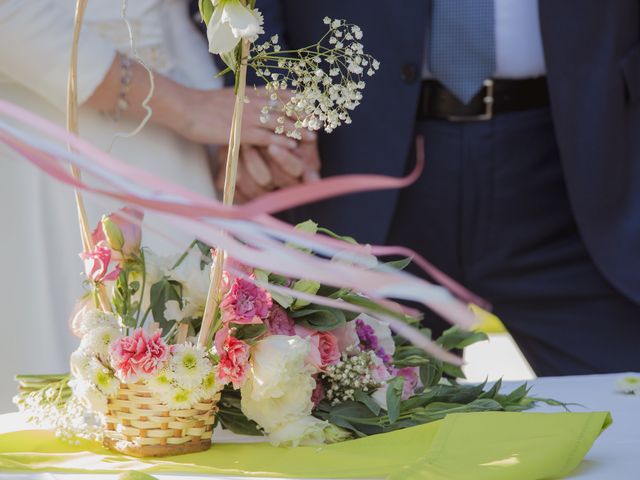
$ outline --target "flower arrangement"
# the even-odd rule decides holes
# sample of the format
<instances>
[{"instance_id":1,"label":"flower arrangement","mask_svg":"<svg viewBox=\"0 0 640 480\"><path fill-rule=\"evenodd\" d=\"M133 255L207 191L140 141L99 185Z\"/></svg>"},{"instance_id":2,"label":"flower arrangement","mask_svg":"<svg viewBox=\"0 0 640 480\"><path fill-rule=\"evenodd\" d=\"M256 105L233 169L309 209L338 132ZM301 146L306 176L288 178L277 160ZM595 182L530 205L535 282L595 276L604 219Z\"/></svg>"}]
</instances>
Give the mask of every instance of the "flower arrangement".
<instances>
[{"instance_id":1,"label":"flower arrangement","mask_svg":"<svg viewBox=\"0 0 640 480\"><path fill-rule=\"evenodd\" d=\"M91 293L80 301L71 325L81 344L71 356L71 376L20 376L22 391L16 402L37 421L48 420L68 441L76 437L100 439L112 448L136 455L165 455L167 437L141 438L139 425L164 414L200 427L185 427L181 452L208 448L214 422L239 434L266 435L273 444L289 446L330 443L436 420L451 412L528 409L537 401L553 401L528 397L525 385L506 395L499 394L500 382L489 389L457 383L463 374L458 366L438 360L393 333L386 322L373 315L321 305L303 298L306 293L398 316L353 289L338 288L303 279L289 278L250 267L228 256L224 261L222 297L216 315L210 347L197 345L206 303L208 277L215 253L207 246L195 241L181 256L162 257L140 246L140 229L125 219L142 220L138 213L129 209L104 217L93 235L106 260L100 269L118 274L94 278L94 263L84 265ZM458 349L485 338L484 334L452 328L436 341L447 350ZM100 301L95 295L98 283L105 287L112 312L100 310ZM296 228L311 233L325 231L309 220ZM419 316L401 315L403 320L419 328ZM388 263L393 268L405 268L409 259ZM176 430L175 423L163 430L159 422L156 435ZM380 261L372 255L367 261L373 269ZM335 255L335 262L349 261L347 255ZM132 419L131 412L142 413L145 420ZM296 298L280 286L304 295Z\"/></svg>"},{"instance_id":2,"label":"flower arrangement","mask_svg":"<svg viewBox=\"0 0 640 480\"><path fill-rule=\"evenodd\" d=\"M485 337L481 334L453 328L436 341L438 357L392 333L389 324L408 326L416 342L426 346L430 331L420 327L420 316L390 301L369 297L353 288L340 287L252 267L196 240L181 255L162 257L141 246L142 213L129 207L102 218L97 228L90 233L81 198L77 193L88 295L80 300L71 324L81 343L71 357L71 375L19 376L20 392L15 402L35 421L46 422L68 441L80 436L100 440L109 448L139 456L185 453L209 448L215 424L240 433L266 435L274 445L298 445L330 443L437 420L450 412L527 409L537 401L555 402L528 397L525 385L506 395L499 394L500 382L487 390L457 383L464 374L446 351L461 348ZM200 0L200 9L207 26L211 52L220 54L236 78L236 100L231 129L223 201L228 206L233 200L248 66L265 81L269 98L261 116L278 115L276 132L299 138L301 128L330 131L351 120L349 114L362 101L363 75L374 75L380 64L363 50L361 29L342 20L324 19L329 31L317 44L297 51L282 51L275 37L259 45L252 45L262 32L262 17L253 0ZM361 269L395 271L408 265L409 259L384 263L376 257L346 249L332 257L333 265L352 264ZM350 247L355 240L341 237L308 221L296 227L308 235L322 233ZM308 246L291 244L290 249L312 254ZM285 116L294 118L293 129L285 132ZM76 16L75 49L80 15ZM76 104L70 94L70 109Z\"/></svg>"}]
</instances>

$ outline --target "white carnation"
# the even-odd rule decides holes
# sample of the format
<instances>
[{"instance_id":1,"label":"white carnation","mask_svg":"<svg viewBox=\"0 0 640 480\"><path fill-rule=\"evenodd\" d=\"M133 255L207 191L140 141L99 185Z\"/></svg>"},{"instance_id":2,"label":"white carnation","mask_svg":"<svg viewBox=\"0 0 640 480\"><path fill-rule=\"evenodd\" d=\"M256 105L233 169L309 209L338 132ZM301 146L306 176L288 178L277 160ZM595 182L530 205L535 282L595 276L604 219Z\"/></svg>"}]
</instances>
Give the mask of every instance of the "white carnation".
<instances>
[{"instance_id":1,"label":"white carnation","mask_svg":"<svg viewBox=\"0 0 640 480\"><path fill-rule=\"evenodd\" d=\"M336 443L344 440L350 436L348 432L326 421L310 416L305 416L284 425L269 433L269 441L275 446L279 446L294 447L302 445L319 445L327 443Z\"/></svg>"},{"instance_id":2,"label":"white carnation","mask_svg":"<svg viewBox=\"0 0 640 480\"><path fill-rule=\"evenodd\" d=\"M70 361L70 366L71 372L74 377L87 381L89 377L90 369L90 361L94 358L85 350L79 348L71 354Z\"/></svg>"}]
</instances>

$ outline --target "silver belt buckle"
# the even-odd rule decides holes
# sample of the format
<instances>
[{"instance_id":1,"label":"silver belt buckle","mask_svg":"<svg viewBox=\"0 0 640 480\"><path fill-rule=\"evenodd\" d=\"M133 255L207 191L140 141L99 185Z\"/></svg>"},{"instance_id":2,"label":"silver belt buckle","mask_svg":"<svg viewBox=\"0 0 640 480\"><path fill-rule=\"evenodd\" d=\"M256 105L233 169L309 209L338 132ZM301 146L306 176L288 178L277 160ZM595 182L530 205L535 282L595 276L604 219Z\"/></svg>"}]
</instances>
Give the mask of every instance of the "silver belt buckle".
<instances>
[{"instance_id":1,"label":"silver belt buckle","mask_svg":"<svg viewBox=\"0 0 640 480\"><path fill-rule=\"evenodd\" d=\"M494 90L494 83L492 79L486 79L483 83L484 95L483 100L485 108L484 113L476 115L460 116L452 115L447 117L448 121L456 122L477 121L484 121L491 120L493 116Z\"/></svg>"}]
</instances>

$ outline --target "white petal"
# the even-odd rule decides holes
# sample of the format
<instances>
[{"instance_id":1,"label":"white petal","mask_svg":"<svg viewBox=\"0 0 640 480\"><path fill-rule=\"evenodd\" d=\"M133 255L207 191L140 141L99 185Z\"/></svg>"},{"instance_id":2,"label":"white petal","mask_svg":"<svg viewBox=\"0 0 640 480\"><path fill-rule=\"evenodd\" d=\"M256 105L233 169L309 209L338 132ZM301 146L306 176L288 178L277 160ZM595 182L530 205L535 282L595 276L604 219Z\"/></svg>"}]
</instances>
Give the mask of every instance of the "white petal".
<instances>
[{"instance_id":1,"label":"white petal","mask_svg":"<svg viewBox=\"0 0 640 480\"><path fill-rule=\"evenodd\" d=\"M229 24L221 20L223 9L219 7L214 10L207 29L207 35L209 43L209 51L214 54L220 54L230 52L235 48L239 41L233 33Z\"/></svg>"},{"instance_id":2,"label":"white petal","mask_svg":"<svg viewBox=\"0 0 640 480\"><path fill-rule=\"evenodd\" d=\"M223 10L221 17L222 22L229 24L233 33L236 38L244 38L252 42L256 40L259 34L265 33L262 27L263 19L261 14L257 9L251 10L242 5L238 2L233 1L225 4Z\"/></svg>"}]
</instances>

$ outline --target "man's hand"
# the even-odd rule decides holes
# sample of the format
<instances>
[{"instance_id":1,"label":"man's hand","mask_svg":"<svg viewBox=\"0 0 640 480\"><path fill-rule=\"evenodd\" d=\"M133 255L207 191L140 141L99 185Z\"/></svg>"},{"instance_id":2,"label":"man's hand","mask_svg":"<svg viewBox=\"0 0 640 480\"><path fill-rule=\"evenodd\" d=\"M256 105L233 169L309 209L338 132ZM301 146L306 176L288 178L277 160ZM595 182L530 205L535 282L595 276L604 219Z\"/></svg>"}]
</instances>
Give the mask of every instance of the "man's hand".
<instances>
[{"instance_id":1,"label":"man's hand","mask_svg":"<svg viewBox=\"0 0 640 480\"><path fill-rule=\"evenodd\" d=\"M272 190L315 181L320 178L319 170L321 165L316 141L304 141L299 143L297 148L290 150L277 145L271 145L267 147L258 147L247 145L241 147L238 167L235 203L244 203ZM218 155L218 166L216 174L216 188L221 192L224 187L225 168L227 153L227 148L221 148Z\"/></svg>"}]
</instances>

